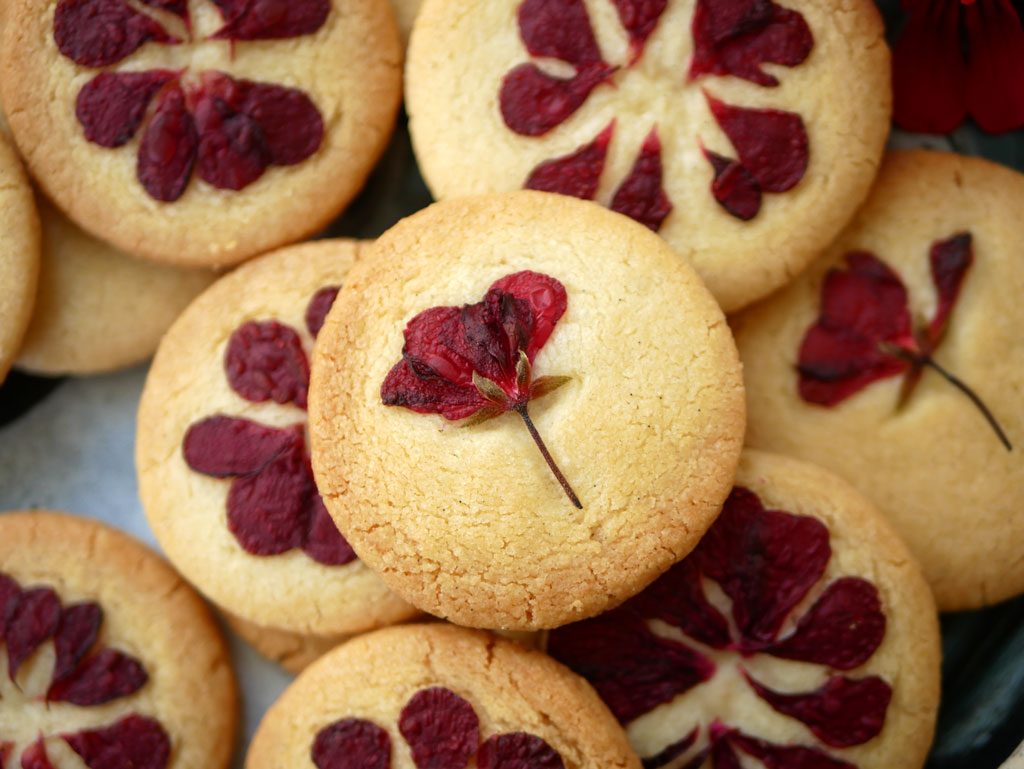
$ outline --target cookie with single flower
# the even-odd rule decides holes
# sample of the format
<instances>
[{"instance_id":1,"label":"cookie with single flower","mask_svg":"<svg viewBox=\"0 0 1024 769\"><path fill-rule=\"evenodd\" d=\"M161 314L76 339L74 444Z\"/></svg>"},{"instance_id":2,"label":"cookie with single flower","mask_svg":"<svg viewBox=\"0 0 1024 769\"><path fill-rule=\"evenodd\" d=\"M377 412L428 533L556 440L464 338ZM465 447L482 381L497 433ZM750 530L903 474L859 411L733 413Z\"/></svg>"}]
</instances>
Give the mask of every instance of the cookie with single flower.
<instances>
[{"instance_id":1,"label":"cookie with single flower","mask_svg":"<svg viewBox=\"0 0 1024 769\"><path fill-rule=\"evenodd\" d=\"M378 0L173 0L13 0L6 11L0 59L0 89L14 135L32 173L52 200L81 227L126 252L181 266L225 267L314 233L336 216L358 191L389 137L400 100L401 47L390 6Z\"/></svg>"},{"instance_id":2,"label":"cookie with single flower","mask_svg":"<svg viewBox=\"0 0 1024 769\"><path fill-rule=\"evenodd\" d=\"M161 265L131 257L80 229L44 200L38 201L42 228L42 256L36 305L17 360L18 368L41 374L92 374L119 369L141 362L153 354L162 336L182 311L216 276L214 272Z\"/></svg>"},{"instance_id":3,"label":"cookie with single flower","mask_svg":"<svg viewBox=\"0 0 1024 769\"><path fill-rule=\"evenodd\" d=\"M640 769L640 763L630 749L621 728L588 685L549 657L487 633L439 624L387 628L347 642L309 667L267 712L252 741L246 763L247 769L313 765L318 769L426 769L430 767L497 769Z\"/></svg>"},{"instance_id":4,"label":"cookie with single flower","mask_svg":"<svg viewBox=\"0 0 1024 769\"><path fill-rule=\"evenodd\" d=\"M812 268L785 291L737 318L736 328L747 379L750 418L749 445L813 460L846 478L886 514L917 557L942 609L957 610L993 603L1024 591L1024 515L1024 424L1019 395L1024 389L1024 313L1019 298L1024 288L1024 252L1018 232L1024 203L1024 176L983 160L950 154L918 151L893 153L887 158L873 195L844 234Z\"/></svg>"},{"instance_id":5,"label":"cookie with single flower","mask_svg":"<svg viewBox=\"0 0 1024 769\"><path fill-rule=\"evenodd\" d=\"M355 241L327 240L287 248L267 255L223 277L189 306L163 339L147 379L138 418L137 465L142 503L154 532L171 561L198 589L228 612L258 626L305 635L330 636L364 631L410 617L414 610L392 594L361 561L326 512L313 479L306 430L310 354L325 317L364 244Z\"/></svg>"},{"instance_id":6,"label":"cookie with single flower","mask_svg":"<svg viewBox=\"0 0 1024 769\"><path fill-rule=\"evenodd\" d=\"M734 343L721 311L694 271L649 230L596 204L547 193L524 191L440 203L401 222L373 245L372 254L354 268L320 336L314 358L310 411L314 469L328 510L360 555L394 590L419 608L462 625L519 630L553 627L595 614L635 594L694 546L729 492L744 433L744 396Z\"/></svg>"},{"instance_id":7,"label":"cookie with single flower","mask_svg":"<svg viewBox=\"0 0 1024 769\"><path fill-rule=\"evenodd\" d=\"M236 685L225 644L205 604L162 559L134 539L94 521L58 513L35 511L0 513L0 766L43 769L79 766L100 769L226 769L233 753L237 716Z\"/></svg>"},{"instance_id":8,"label":"cookie with single flower","mask_svg":"<svg viewBox=\"0 0 1024 769\"><path fill-rule=\"evenodd\" d=\"M933 736L939 693L940 639L934 601L914 559L878 510L843 480L810 464L753 450L744 455L733 490L720 515L696 549L635 598L602 616L551 631L547 651L592 683L626 730L646 769L732 769L752 765L772 769L921 769Z\"/></svg>"},{"instance_id":9,"label":"cookie with single flower","mask_svg":"<svg viewBox=\"0 0 1024 769\"><path fill-rule=\"evenodd\" d=\"M407 62L406 101L416 153L426 179L437 198L529 188L596 200L654 230L695 267L727 313L732 312L784 285L832 241L863 201L877 170L891 121L891 77L882 21L872 0L630 0L478 0L456 4L442 0L427 0L418 18Z\"/></svg>"},{"instance_id":10,"label":"cookie with single flower","mask_svg":"<svg viewBox=\"0 0 1024 769\"><path fill-rule=\"evenodd\" d=\"M0 242L0 286L4 287L0 295L0 382L4 379L18 352L30 319L36 295L40 258L40 225L31 187L17 154L9 142L0 135L0 228L4 234Z\"/></svg>"}]
</instances>

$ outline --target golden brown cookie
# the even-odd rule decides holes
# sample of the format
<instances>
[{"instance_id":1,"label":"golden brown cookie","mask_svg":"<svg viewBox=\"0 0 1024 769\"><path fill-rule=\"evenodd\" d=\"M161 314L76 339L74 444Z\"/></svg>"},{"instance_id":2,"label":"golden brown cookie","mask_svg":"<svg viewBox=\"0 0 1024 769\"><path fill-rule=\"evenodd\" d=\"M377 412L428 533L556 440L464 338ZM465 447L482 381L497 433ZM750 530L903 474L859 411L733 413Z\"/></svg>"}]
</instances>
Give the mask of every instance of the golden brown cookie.
<instances>
[{"instance_id":1,"label":"golden brown cookie","mask_svg":"<svg viewBox=\"0 0 1024 769\"><path fill-rule=\"evenodd\" d=\"M233 751L237 717L236 685L224 642L203 602L162 559L130 537L97 522L57 513L39 511L0 513L0 612L5 618L0 637L0 765L37 769L81 765L96 769L226 769Z\"/></svg>"},{"instance_id":2,"label":"golden brown cookie","mask_svg":"<svg viewBox=\"0 0 1024 769\"><path fill-rule=\"evenodd\" d=\"M417 159L436 198L531 188L595 200L650 227L692 263L727 313L732 312L784 285L812 261L839 233L863 201L877 170L890 127L891 99L889 56L881 18L872 0L786 0L740 3L709 0L474 0L460 3L426 0L416 23L406 67L406 102Z\"/></svg>"},{"instance_id":3,"label":"golden brown cookie","mask_svg":"<svg viewBox=\"0 0 1024 769\"><path fill-rule=\"evenodd\" d=\"M919 569L900 539L872 504L841 479L812 465L752 450L741 461L735 487L720 516L696 550L643 592L617 609L590 620L551 631L547 651L591 682L623 725L647 769L673 766L727 768L752 765L774 767L920 768L924 763L934 731L939 695L940 638L934 601Z\"/></svg>"},{"instance_id":4,"label":"golden brown cookie","mask_svg":"<svg viewBox=\"0 0 1024 769\"><path fill-rule=\"evenodd\" d=\"M36 295L40 256L40 225L30 185L16 153L7 140L0 136L0 228L4 234L0 242L0 308L0 382L4 379L18 351L30 319Z\"/></svg>"},{"instance_id":5,"label":"golden brown cookie","mask_svg":"<svg viewBox=\"0 0 1024 769\"><path fill-rule=\"evenodd\" d=\"M185 307L217 277L213 272L158 265L134 258L85 233L45 201L39 203L43 234L43 248L38 292L34 312L17 360L18 368L41 374L92 374L124 368L147 359L154 353L161 337Z\"/></svg>"},{"instance_id":6,"label":"golden brown cookie","mask_svg":"<svg viewBox=\"0 0 1024 769\"><path fill-rule=\"evenodd\" d=\"M314 468L328 510L361 556L398 593L422 609L462 625L524 630L552 627L594 614L636 593L696 544L730 489L744 430L742 382L733 343L720 310L694 272L651 232L590 202L526 191L437 204L397 225L376 242L369 257L354 268L322 332L315 354L310 413Z\"/></svg>"},{"instance_id":7,"label":"golden brown cookie","mask_svg":"<svg viewBox=\"0 0 1024 769\"><path fill-rule=\"evenodd\" d=\"M848 479L887 515L917 557L944 611L986 605L1024 591L1024 514L1024 426L1019 395L1024 389L1024 341L1021 337L1024 248L1019 237L1020 213L1024 208L1024 176L982 160L947 154L918 151L891 153L868 203L836 244L790 288L738 318L736 325L748 385L749 445L811 459ZM958 378L960 385L947 380L937 367ZM984 417L987 408L1003 436ZM981 400L976 406L961 385Z\"/></svg>"},{"instance_id":8,"label":"golden brown cookie","mask_svg":"<svg viewBox=\"0 0 1024 769\"><path fill-rule=\"evenodd\" d=\"M391 628L362 636L339 647L308 668L267 713L250 746L246 769L314 765L319 769L410 769L431 766L466 766L474 758L478 769L505 769L528 766L549 769L639 769L640 765L616 722L588 685L546 656L486 633L437 624Z\"/></svg>"},{"instance_id":9,"label":"golden brown cookie","mask_svg":"<svg viewBox=\"0 0 1024 769\"><path fill-rule=\"evenodd\" d=\"M198 589L227 611L257 625L307 635L331 636L364 631L410 617L414 610L389 592L375 574L359 561L324 509L310 470L305 431L309 357L316 333L363 245L358 242L325 240L284 249L247 264L218 281L188 308L165 336L149 373L138 416L137 460L141 498L149 521L167 556Z\"/></svg>"},{"instance_id":10,"label":"golden brown cookie","mask_svg":"<svg viewBox=\"0 0 1024 769\"><path fill-rule=\"evenodd\" d=\"M12 0L0 47L0 90L15 137L33 174L50 198L81 227L127 252L181 266L223 267L315 233L337 215L358 191L389 138L400 99L401 48L390 6L378 0L293 0L279 7L267 0L171 0L138 4L124 0Z\"/></svg>"}]
</instances>

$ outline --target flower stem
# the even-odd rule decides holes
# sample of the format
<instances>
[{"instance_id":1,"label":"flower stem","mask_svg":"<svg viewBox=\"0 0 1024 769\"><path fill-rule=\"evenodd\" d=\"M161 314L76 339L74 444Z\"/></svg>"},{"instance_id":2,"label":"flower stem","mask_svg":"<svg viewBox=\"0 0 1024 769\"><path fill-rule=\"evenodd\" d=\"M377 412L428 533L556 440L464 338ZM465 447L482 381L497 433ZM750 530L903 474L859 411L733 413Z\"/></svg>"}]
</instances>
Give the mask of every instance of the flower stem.
<instances>
[{"instance_id":1,"label":"flower stem","mask_svg":"<svg viewBox=\"0 0 1024 769\"><path fill-rule=\"evenodd\" d=\"M572 504L578 509L582 509L582 505L578 497L557 465L528 413L526 402L512 407L521 416L530 434L553 474L560 484Z\"/></svg>"}]
</instances>

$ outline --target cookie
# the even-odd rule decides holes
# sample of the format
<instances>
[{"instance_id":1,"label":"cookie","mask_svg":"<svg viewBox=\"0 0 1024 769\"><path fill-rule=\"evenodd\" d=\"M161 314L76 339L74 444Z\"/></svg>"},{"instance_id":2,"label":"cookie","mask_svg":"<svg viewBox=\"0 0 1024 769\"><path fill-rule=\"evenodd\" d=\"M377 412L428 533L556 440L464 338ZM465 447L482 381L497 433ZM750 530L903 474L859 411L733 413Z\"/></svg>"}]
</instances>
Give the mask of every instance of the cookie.
<instances>
[{"instance_id":1,"label":"cookie","mask_svg":"<svg viewBox=\"0 0 1024 769\"><path fill-rule=\"evenodd\" d=\"M1019 333L1024 317L1018 297L1024 289L1018 219L1024 207L1024 176L984 161L950 154L916 151L890 154L871 198L836 244L793 286L737 319L738 338L747 377L750 445L810 459L848 479L889 517L922 565L942 610L957 610L989 604L1024 591L1024 563L1019 554L1024 542L1024 422L1018 397L1024 389L1024 346ZM951 374L981 402L977 405L931 364Z\"/></svg>"},{"instance_id":2,"label":"cookie","mask_svg":"<svg viewBox=\"0 0 1024 769\"><path fill-rule=\"evenodd\" d=\"M298 634L271 628L265 628L227 614L226 619L231 628L247 643L264 657L276 663L290 673L297 674L328 652L350 638L344 635L330 637Z\"/></svg>"},{"instance_id":3,"label":"cookie","mask_svg":"<svg viewBox=\"0 0 1024 769\"><path fill-rule=\"evenodd\" d=\"M252 1L173 0L137 5L126 0L12 0L0 47L0 90L15 137L33 174L50 198L81 227L124 251L179 266L224 267L319 231L348 204L386 145L400 100L400 45L391 9L380 0L294 0L282 12Z\"/></svg>"},{"instance_id":4,"label":"cookie","mask_svg":"<svg viewBox=\"0 0 1024 769\"><path fill-rule=\"evenodd\" d=\"M0 383L4 379L17 353L29 322L36 295L40 256L40 226L31 188L17 155L7 140L0 136L0 226L4 235L0 241L0 286L4 287L0 295Z\"/></svg>"},{"instance_id":5,"label":"cookie","mask_svg":"<svg viewBox=\"0 0 1024 769\"><path fill-rule=\"evenodd\" d=\"M39 287L34 312L17 360L18 368L41 374L92 374L124 368L148 359L155 351L161 337L185 307L217 277L213 272L159 265L133 258L84 232L43 200L39 203L43 242Z\"/></svg>"},{"instance_id":6,"label":"cookie","mask_svg":"<svg viewBox=\"0 0 1024 769\"><path fill-rule=\"evenodd\" d=\"M593 199L650 227L692 263L727 313L732 312L787 283L832 241L863 201L877 170L889 130L891 110L890 59L879 14L871 0L793 0L727 3L710 0L479 0L455 5L445 0L427 0L417 21L406 69L406 101L417 159L436 198L529 188Z\"/></svg>"},{"instance_id":7,"label":"cookie","mask_svg":"<svg viewBox=\"0 0 1024 769\"><path fill-rule=\"evenodd\" d=\"M132 538L97 522L50 511L0 513L0 613L7 618L0 632L0 764L31 769L80 765L98 769L134 766L140 769L226 769L234 748L238 702L227 649L204 603L161 558Z\"/></svg>"},{"instance_id":8,"label":"cookie","mask_svg":"<svg viewBox=\"0 0 1024 769\"><path fill-rule=\"evenodd\" d=\"M780 456L751 451L743 456L734 489L720 516L696 550L643 592L613 612L550 632L547 651L591 682L622 724L646 768L677 767L732 769L753 759L765 767L921 768L934 732L939 694L940 639L935 605L923 576L904 545L874 506L844 481L817 467Z\"/></svg>"},{"instance_id":9,"label":"cookie","mask_svg":"<svg viewBox=\"0 0 1024 769\"><path fill-rule=\"evenodd\" d=\"M435 624L390 628L354 639L334 650L305 671L266 714L251 743L246 762L246 769L314 765L319 769L407 769L430 766L465 767L474 756L479 769L526 767L597 769L640 769L621 729L588 685L546 656L482 632Z\"/></svg>"},{"instance_id":10,"label":"cookie","mask_svg":"<svg viewBox=\"0 0 1024 769\"><path fill-rule=\"evenodd\" d=\"M141 499L153 531L170 560L198 589L228 612L256 625L305 635L333 636L364 631L413 616L413 609L390 593L373 573L360 562L323 507L310 470L305 430L309 356L315 337L337 291L364 245L355 241L327 240L283 249L247 264L215 283L184 312L162 341L146 382L138 417L137 462Z\"/></svg>"},{"instance_id":11,"label":"cookie","mask_svg":"<svg viewBox=\"0 0 1024 769\"><path fill-rule=\"evenodd\" d=\"M637 592L692 548L712 521L731 485L744 431L744 397L735 348L722 314L692 269L646 228L591 203L545 193L525 191L437 204L401 222L373 245L372 255L354 268L318 340L313 367L310 414L314 469L327 509L363 559L400 595L423 610L466 626L526 630L551 627L595 614Z\"/></svg>"}]
</instances>

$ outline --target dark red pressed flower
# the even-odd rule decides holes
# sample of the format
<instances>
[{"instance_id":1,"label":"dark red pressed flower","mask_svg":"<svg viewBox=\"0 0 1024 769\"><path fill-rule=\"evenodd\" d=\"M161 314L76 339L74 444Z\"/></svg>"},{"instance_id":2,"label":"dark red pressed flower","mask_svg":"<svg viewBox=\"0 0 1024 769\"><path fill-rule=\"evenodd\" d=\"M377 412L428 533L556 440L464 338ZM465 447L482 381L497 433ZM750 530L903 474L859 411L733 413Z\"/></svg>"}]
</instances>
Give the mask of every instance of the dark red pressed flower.
<instances>
[{"instance_id":1,"label":"dark red pressed flower","mask_svg":"<svg viewBox=\"0 0 1024 769\"><path fill-rule=\"evenodd\" d=\"M218 414L191 425L183 440L183 456L191 470L219 479L232 479L227 501L227 526L245 551L255 555L276 555L298 548L323 565L343 565L356 560L356 553L334 525L317 490L306 443L304 423L284 428L271 428L249 420ZM276 321L248 321L233 333L225 350L224 367L229 384L238 395L251 402L272 401L305 409L309 384L309 362L298 331ZM333 285L315 293L304 316L311 335L316 336L339 290Z\"/></svg>"},{"instance_id":2,"label":"dark red pressed flower","mask_svg":"<svg viewBox=\"0 0 1024 769\"><path fill-rule=\"evenodd\" d=\"M236 80L221 72L201 72L198 85L183 82L184 71L152 70L137 72L102 72L87 83L78 95L75 112L88 140L109 149L125 145L146 123L138 152L137 178L152 198L169 203L183 195L195 168L203 180L220 189L239 190L256 181L268 167L294 165L316 153L322 142L324 129L321 114L313 102L301 90L246 80ZM54 39L63 54L82 66L97 68L118 64L146 43L175 44L182 42L167 33L157 20L132 7L128 0L59 0L54 17ZM327 0L301 0L284 3L275 0L214 0L226 24L210 38L237 41L280 39L312 34L324 24L331 5ZM179 0L148 0L147 4L177 14L188 22L187 5ZM147 111L154 98L157 106L147 120Z\"/></svg>"},{"instance_id":3,"label":"dark red pressed flower","mask_svg":"<svg viewBox=\"0 0 1024 769\"><path fill-rule=\"evenodd\" d=\"M931 275L937 298L935 314L926 325L915 328L909 310L907 290L898 274L874 255L866 252L853 252L846 255L846 269L830 269L822 285L820 315L804 336L798 355L799 394L806 402L827 407L834 407L876 381L904 374L901 404L908 400L926 368L933 369L967 396L985 417L1008 451L1012 448L1007 436L993 415L973 390L935 361L934 355L943 338L973 259L972 235L961 233L933 244L930 254Z\"/></svg>"},{"instance_id":4,"label":"dark red pressed flower","mask_svg":"<svg viewBox=\"0 0 1024 769\"><path fill-rule=\"evenodd\" d=\"M1024 127L1024 31L1019 14L1010 0L902 0L908 15L907 24L893 50L895 121L906 130L934 133L950 133L970 115L987 132L1000 133Z\"/></svg>"},{"instance_id":5,"label":"dark red pressed flower","mask_svg":"<svg viewBox=\"0 0 1024 769\"><path fill-rule=\"evenodd\" d=\"M609 613L551 631L547 651L588 680L624 725L713 678L717 668L707 656L687 644L653 632L651 621L664 622L706 646L746 657L765 654L848 672L868 662L883 640L886 622L876 587L863 579L845 576L831 582L784 636L782 627L824 577L831 555L829 531L818 519L765 508L755 493L737 486L728 499L719 518L693 552L636 597ZM891 686L876 676L854 678L831 675L823 687L811 692L781 693L746 675L753 693L782 715L802 722L826 746L840 749L866 743L881 732L891 697ZM742 725L696 724L691 732L644 761L645 769L658 769L692 752L684 767L701 767L709 758L714 769L740 769L737 750L779 769L795 766L828 769L852 766L818 747L774 745L744 735ZM731 601L731 623L707 598L703 580L713 580ZM706 745L697 746L703 733Z\"/></svg>"},{"instance_id":6,"label":"dark red pressed flower","mask_svg":"<svg viewBox=\"0 0 1024 769\"><path fill-rule=\"evenodd\" d=\"M569 381L567 377L533 377L533 362L567 308L567 295L564 286L554 278L526 270L495 281L481 302L469 305L430 308L414 317L406 326L402 360L393 367L380 387L383 405L404 407L422 414L438 414L451 421L472 418L469 424L476 424L513 410L519 414L563 490L578 509L582 505L550 454L528 414L528 402L552 392Z\"/></svg>"}]
</instances>

